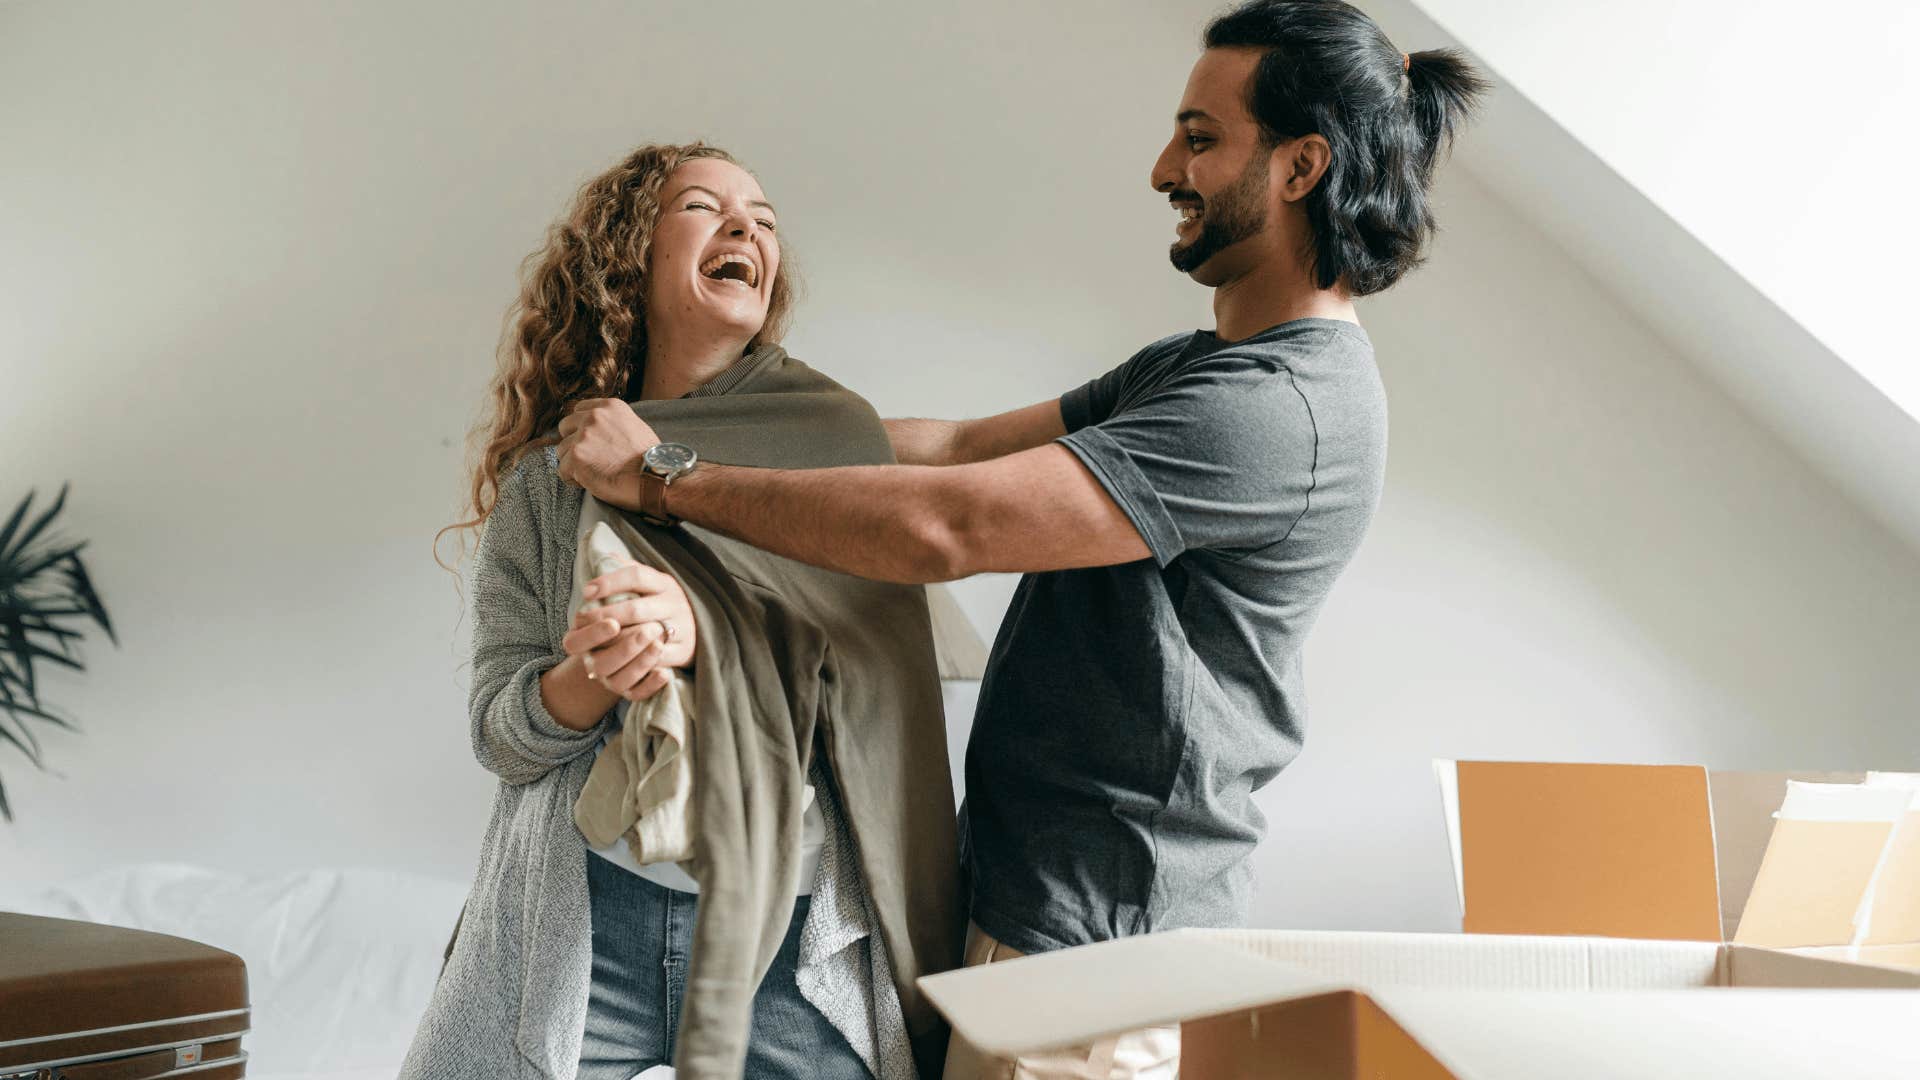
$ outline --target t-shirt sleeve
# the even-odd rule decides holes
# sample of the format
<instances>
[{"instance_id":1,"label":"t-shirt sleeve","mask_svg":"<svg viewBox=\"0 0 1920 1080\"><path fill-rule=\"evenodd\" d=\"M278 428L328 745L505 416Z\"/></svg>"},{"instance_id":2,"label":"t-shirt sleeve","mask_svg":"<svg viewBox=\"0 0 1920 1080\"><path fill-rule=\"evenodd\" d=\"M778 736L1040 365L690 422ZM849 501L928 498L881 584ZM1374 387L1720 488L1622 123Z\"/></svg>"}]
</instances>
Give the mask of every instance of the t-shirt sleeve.
<instances>
[{"instance_id":1,"label":"t-shirt sleeve","mask_svg":"<svg viewBox=\"0 0 1920 1080\"><path fill-rule=\"evenodd\" d=\"M1115 410L1130 361L1081 386L1067 392L1060 400L1061 415L1065 429L1070 433L1107 419Z\"/></svg>"},{"instance_id":2,"label":"t-shirt sleeve","mask_svg":"<svg viewBox=\"0 0 1920 1080\"><path fill-rule=\"evenodd\" d=\"M1306 511L1313 484L1317 439L1310 406L1288 369L1269 360L1227 354L1210 356L1188 368L1127 409L1074 429L1065 397L1062 411L1071 431L1058 440L1076 454L1128 516L1162 567L1189 549L1255 549L1282 540ZM1102 392L1098 380L1077 392L1096 404Z\"/></svg>"},{"instance_id":3,"label":"t-shirt sleeve","mask_svg":"<svg viewBox=\"0 0 1920 1080\"><path fill-rule=\"evenodd\" d=\"M1070 433L1092 424L1100 423L1113 415L1129 381L1135 377L1151 356L1164 356L1169 348L1176 347L1192 336L1183 334L1169 337L1149 345L1110 371L1064 394L1059 401L1064 428Z\"/></svg>"}]
</instances>

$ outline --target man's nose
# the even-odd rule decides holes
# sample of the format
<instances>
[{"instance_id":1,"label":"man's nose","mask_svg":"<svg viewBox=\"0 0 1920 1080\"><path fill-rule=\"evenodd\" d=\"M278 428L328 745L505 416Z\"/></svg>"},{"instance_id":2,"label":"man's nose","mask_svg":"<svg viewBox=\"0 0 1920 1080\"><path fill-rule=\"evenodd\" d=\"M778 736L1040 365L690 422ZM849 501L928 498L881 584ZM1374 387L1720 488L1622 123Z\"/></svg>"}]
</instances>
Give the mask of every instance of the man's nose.
<instances>
[{"instance_id":1,"label":"man's nose","mask_svg":"<svg viewBox=\"0 0 1920 1080\"><path fill-rule=\"evenodd\" d=\"M1158 192L1169 193L1177 188L1182 174L1176 157L1174 143L1170 141L1156 161L1150 174L1150 185Z\"/></svg>"}]
</instances>

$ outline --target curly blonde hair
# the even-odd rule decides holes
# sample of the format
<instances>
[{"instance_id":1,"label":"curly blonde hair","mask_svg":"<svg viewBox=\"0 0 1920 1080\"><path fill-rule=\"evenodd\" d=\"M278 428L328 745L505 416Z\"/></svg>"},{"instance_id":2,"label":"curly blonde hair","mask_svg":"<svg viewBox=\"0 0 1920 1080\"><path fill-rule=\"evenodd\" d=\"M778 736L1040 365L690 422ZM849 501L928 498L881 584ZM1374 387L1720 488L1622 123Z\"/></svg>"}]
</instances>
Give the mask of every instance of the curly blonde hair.
<instances>
[{"instance_id":1,"label":"curly blonde hair","mask_svg":"<svg viewBox=\"0 0 1920 1080\"><path fill-rule=\"evenodd\" d=\"M680 165L702 157L740 163L723 149L698 143L642 146L582 187L565 216L549 230L546 244L522 262L522 290L508 313L486 414L472 431L468 519L444 527L435 537L436 562L440 537L453 530L478 530L497 502L500 483L524 455L559 441L552 432L575 401L600 397L631 397L638 389L644 369L648 338L644 312L648 259L665 182ZM776 234L782 256L771 287L767 317L750 348L782 340L796 295L783 240Z\"/></svg>"}]
</instances>

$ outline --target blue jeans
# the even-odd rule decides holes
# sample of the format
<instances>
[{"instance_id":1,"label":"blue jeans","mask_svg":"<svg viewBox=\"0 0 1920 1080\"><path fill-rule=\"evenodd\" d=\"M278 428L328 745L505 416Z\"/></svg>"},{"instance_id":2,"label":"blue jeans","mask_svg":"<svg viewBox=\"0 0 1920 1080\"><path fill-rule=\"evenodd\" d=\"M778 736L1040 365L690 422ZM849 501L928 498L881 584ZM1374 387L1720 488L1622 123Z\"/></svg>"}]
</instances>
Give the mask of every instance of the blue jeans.
<instances>
[{"instance_id":1,"label":"blue jeans","mask_svg":"<svg viewBox=\"0 0 1920 1080\"><path fill-rule=\"evenodd\" d=\"M593 952L591 989L578 1080L627 1080L655 1065L673 1063L698 896L667 889L587 853ZM849 1043L801 993L796 983L801 933L811 898L801 895L775 961L755 994L744 1080L871 1080L870 1073Z\"/></svg>"}]
</instances>

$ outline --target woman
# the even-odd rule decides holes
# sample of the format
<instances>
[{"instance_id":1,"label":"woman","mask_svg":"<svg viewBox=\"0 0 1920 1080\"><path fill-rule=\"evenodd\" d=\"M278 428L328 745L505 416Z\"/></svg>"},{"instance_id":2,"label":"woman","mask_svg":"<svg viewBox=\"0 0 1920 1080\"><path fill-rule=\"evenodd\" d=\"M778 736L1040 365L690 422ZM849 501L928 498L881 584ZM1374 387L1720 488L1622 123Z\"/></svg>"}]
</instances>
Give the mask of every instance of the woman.
<instances>
[{"instance_id":1,"label":"woman","mask_svg":"<svg viewBox=\"0 0 1920 1080\"><path fill-rule=\"evenodd\" d=\"M568 618L583 492L560 478L555 429L576 404L611 397L656 405L748 393L772 371L826 382L776 347L794 296L772 208L753 177L721 150L699 145L643 147L585 187L534 261L505 345L482 456L472 482L473 526L483 525L473 571L475 622L471 719L475 755L502 781L462 924L402 1077L529 1076L624 1080L654 1065L675 1063L683 1005L697 1002L699 965L689 953L701 901L695 877L674 864L641 866L622 845L592 849L573 823L573 805L623 702L644 699L700 655L702 630L686 590L674 575L636 562L591 582L585 591L635 597ZM753 992L743 1068L747 1077L897 1077L939 1057L910 979L951 959L903 944L930 936L900 926L899 903L875 904L865 879L946 882L937 874L899 874L853 846L843 811L864 838L926 799L924 791L876 797L873 779L834 776L830 754L801 752L815 797L800 835L805 845L785 936ZM684 1073L738 1071L723 1053L680 1064ZM801 746L852 736L824 721ZM753 630L734 620L718 629L750 648ZM947 922L953 898L933 896L928 903ZM681 535L712 566L729 561ZM716 942L726 929L702 927L702 942Z\"/></svg>"}]
</instances>

